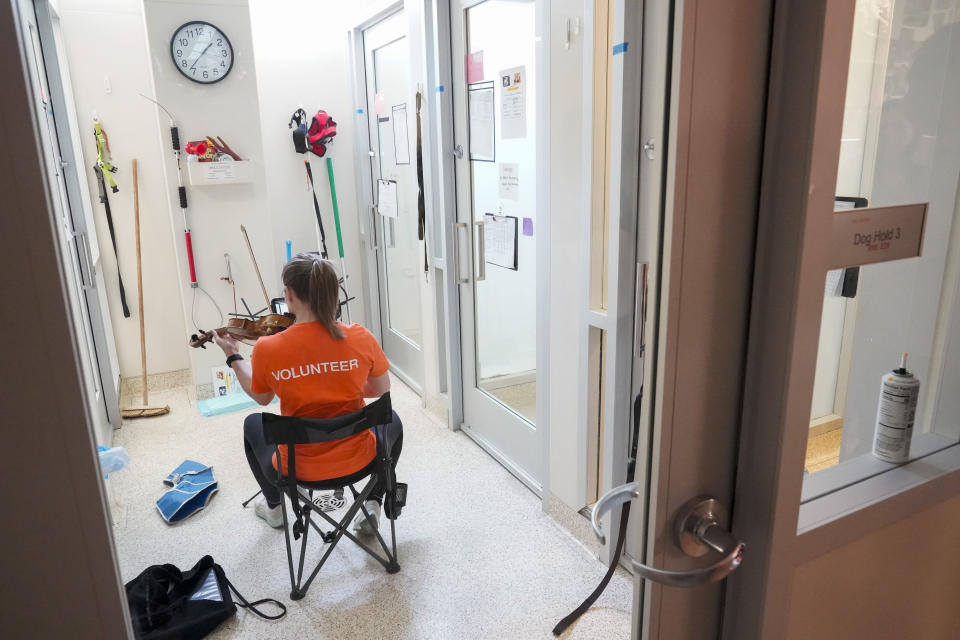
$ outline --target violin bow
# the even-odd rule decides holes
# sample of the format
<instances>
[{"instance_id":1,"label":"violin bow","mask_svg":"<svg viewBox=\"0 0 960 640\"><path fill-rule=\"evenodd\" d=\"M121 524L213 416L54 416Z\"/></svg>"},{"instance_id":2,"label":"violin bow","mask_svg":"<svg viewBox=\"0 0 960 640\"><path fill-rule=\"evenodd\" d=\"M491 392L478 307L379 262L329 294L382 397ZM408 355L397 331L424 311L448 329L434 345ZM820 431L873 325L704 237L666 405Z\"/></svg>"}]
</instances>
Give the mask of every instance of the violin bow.
<instances>
[{"instance_id":1,"label":"violin bow","mask_svg":"<svg viewBox=\"0 0 960 640\"><path fill-rule=\"evenodd\" d=\"M268 308L269 309L271 304L270 299L261 276L260 270L251 245L247 231L242 223L240 227L244 237L249 253L251 259Z\"/></svg>"}]
</instances>

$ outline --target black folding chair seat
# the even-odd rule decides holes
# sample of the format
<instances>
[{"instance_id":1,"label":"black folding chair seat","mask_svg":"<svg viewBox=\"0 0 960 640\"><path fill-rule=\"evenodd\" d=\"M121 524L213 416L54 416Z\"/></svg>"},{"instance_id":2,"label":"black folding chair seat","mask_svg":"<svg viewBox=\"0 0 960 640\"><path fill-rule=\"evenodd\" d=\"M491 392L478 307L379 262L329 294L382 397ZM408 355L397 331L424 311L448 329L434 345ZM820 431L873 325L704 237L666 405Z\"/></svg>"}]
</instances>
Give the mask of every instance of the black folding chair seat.
<instances>
[{"instance_id":1,"label":"black folding chair seat","mask_svg":"<svg viewBox=\"0 0 960 640\"><path fill-rule=\"evenodd\" d=\"M330 419L301 418L263 413L264 436L267 443L275 445L278 459L280 447L287 447L287 473L278 468L275 484L281 489L284 501L289 500L295 516L292 522L288 519L286 508L282 509L285 538L293 600L301 599L342 537L349 538L383 565L388 573L397 573L400 569L397 559L395 521L405 503L406 485L397 483L394 475L391 454L379 432L392 422L392 407L389 392L360 411ZM342 477L317 481L307 481L296 478L296 445L334 441L360 433L372 428L377 436L377 454L369 464L358 472ZM384 512L390 521L391 543L389 548L377 526L373 527L383 555L360 540L347 529L359 511L373 523L373 517L364 504L381 478L385 484ZM339 521L335 520L313 502L313 492L321 490L341 490L348 487L353 497L353 502ZM330 545L304 582L304 566L308 535L312 527L327 545ZM299 564L295 573L291 533L294 541L300 539ZM333 527L330 531L324 531L311 515L315 513ZM368 478L364 487L358 492L354 485Z\"/></svg>"}]
</instances>

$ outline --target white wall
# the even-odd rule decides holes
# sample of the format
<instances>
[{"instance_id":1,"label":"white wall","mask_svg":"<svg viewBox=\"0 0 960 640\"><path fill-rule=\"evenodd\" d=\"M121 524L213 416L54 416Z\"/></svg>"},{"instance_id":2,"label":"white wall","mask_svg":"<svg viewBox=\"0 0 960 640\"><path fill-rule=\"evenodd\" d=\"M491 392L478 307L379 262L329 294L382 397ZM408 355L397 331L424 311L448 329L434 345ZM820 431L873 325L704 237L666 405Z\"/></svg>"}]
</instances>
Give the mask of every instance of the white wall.
<instances>
[{"instance_id":1,"label":"white wall","mask_svg":"<svg viewBox=\"0 0 960 640\"><path fill-rule=\"evenodd\" d=\"M163 0L145 0L144 6L156 100L169 110L178 122L182 144L209 136L222 136L239 155L252 163L253 179L251 183L210 186L187 186L188 222L192 230L198 284L214 298L224 315L233 309L233 292L228 284L218 279L226 273L224 253L229 253L238 296L245 298L254 311L266 305L240 229L242 223L247 229L270 298L281 292L275 254L280 251L273 239L264 168L253 41L248 7L245 0L198 2L170 2ZM171 35L180 25L191 20L207 20L219 28L229 37L234 49L234 65L229 77L213 85L201 85L185 78L173 65L169 49ZM184 242L181 234L175 244L185 322L190 331L220 327L220 316L203 294L190 287ZM180 234L183 228L176 191L177 171L169 141L169 118L158 109L155 121L162 142L170 224ZM196 384L209 384L211 367L222 365L222 353L216 348L189 350Z\"/></svg>"},{"instance_id":2,"label":"white wall","mask_svg":"<svg viewBox=\"0 0 960 640\"><path fill-rule=\"evenodd\" d=\"M145 314L148 372L155 373L180 369L190 366L182 307L176 276L175 238L167 215L166 188L162 169L163 153L154 123L153 107L137 93L152 94L141 2L134 0L61 0L59 4L62 30L81 133L85 170L95 216L110 316L115 336L121 377L137 376L140 371L140 359L131 172L131 158L138 158ZM120 306L116 264L92 166L97 158L92 131L92 117L95 110L108 133L113 157L120 170L115 176L121 192L109 195L112 210L122 271L131 318L124 318Z\"/></svg>"},{"instance_id":3,"label":"white wall","mask_svg":"<svg viewBox=\"0 0 960 640\"><path fill-rule=\"evenodd\" d=\"M351 85L347 32L353 10L365 2L338 2L336 10L326 3L304 1L288 2L282 11L270 0L251 0L250 8L255 46L260 121L267 193L276 253L274 257L277 273L285 260L284 240L293 238L293 252L317 250L319 245L314 211L301 156L294 151L288 122L293 113L301 104L310 117L321 107L337 121L337 135L328 147L327 157L333 160L342 230L349 292L358 298L351 303L351 319L364 324L366 316L362 294L361 257L352 136L359 133L355 124ZM330 257L337 261L337 243L325 160L307 153L311 159ZM318 25L323 25L321 38L317 32Z\"/></svg>"}]
</instances>

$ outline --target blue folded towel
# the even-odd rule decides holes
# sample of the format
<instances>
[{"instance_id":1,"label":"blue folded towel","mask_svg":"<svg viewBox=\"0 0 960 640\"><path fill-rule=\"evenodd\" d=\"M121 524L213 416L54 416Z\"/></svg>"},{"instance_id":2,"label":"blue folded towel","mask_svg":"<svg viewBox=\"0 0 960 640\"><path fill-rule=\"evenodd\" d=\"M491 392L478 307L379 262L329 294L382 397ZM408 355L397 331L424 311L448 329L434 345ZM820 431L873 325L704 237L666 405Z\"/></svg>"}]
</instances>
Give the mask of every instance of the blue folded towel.
<instances>
[{"instance_id":1,"label":"blue folded towel","mask_svg":"<svg viewBox=\"0 0 960 640\"><path fill-rule=\"evenodd\" d=\"M157 507L164 520L171 524L182 520L192 515L205 507L218 489L218 484L214 476L212 468L201 463L189 460L185 460L163 480L163 484L172 488L165 492L156 502Z\"/></svg>"}]
</instances>

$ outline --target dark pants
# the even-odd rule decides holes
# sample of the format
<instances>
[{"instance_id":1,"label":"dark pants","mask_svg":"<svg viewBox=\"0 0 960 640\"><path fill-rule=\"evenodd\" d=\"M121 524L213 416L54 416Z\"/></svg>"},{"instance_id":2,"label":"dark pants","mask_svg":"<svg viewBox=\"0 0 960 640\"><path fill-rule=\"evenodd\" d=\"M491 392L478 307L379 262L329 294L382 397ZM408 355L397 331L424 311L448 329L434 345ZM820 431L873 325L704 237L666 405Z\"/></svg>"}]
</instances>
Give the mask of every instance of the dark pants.
<instances>
[{"instance_id":1,"label":"dark pants","mask_svg":"<svg viewBox=\"0 0 960 640\"><path fill-rule=\"evenodd\" d=\"M275 447L265 442L262 418L262 414L254 413L247 416L244 425L244 448L252 473L260 486L268 506L272 508L281 503L281 491L273 484L277 477L277 472L272 463ZM378 448L385 445L391 453L392 466L395 470L402 448L403 436L402 424L397 414L393 412L393 419L390 424L372 429L378 438ZM369 498L381 503L386 489L383 478L380 477Z\"/></svg>"}]
</instances>

